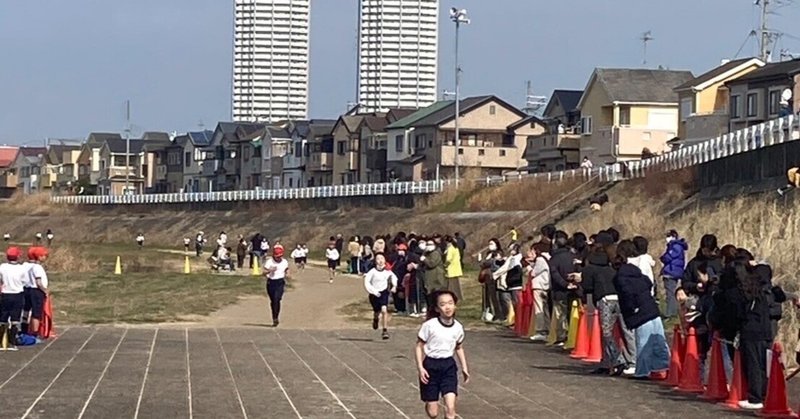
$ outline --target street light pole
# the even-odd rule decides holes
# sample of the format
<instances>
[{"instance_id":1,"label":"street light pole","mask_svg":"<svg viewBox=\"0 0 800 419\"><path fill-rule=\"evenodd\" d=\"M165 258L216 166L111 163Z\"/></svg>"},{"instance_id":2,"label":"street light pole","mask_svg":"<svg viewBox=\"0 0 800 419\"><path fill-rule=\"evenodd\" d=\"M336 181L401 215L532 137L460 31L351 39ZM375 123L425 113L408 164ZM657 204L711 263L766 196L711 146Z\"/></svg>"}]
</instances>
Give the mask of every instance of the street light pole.
<instances>
[{"instance_id":1,"label":"street light pole","mask_svg":"<svg viewBox=\"0 0 800 419\"><path fill-rule=\"evenodd\" d=\"M460 147L460 129L459 125L460 113L460 85L461 69L459 59L459 37L461 24L469 24L470 22L466 13L466 9L451 8L450 13L450 18L455 24L455 117L454 122L455 134L454 143L455 147L454 162L454 173L456 186L458 186L460 178L460 159L459 155Z\"/></svg>"},{"instance_id":2,"label":"street light pole","mask_svg":"<svg viewBox=\"0 0 800 419\"><path fill-rule=\"evenodd\" d=\"M125 190L123 191L123 195L128 194L129 188L130 161L130 130L131 132L130 123L130 100L126 100L126 125L125 129L126 149L126 156L125 179Z\"/></svg>"}]
</instances>

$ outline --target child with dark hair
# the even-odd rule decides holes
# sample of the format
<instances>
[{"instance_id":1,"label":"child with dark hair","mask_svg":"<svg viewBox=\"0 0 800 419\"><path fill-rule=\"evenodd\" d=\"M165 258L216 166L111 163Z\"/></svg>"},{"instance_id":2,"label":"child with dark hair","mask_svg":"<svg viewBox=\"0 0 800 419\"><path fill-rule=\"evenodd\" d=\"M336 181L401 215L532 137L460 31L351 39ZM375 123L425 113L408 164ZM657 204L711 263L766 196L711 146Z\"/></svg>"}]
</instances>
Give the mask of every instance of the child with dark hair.
<instances>
[{"instance_id":1,"label":"child with dark hair","mask_svg":"<svg viewBox=\"0 0 800 419\"><path fill-rule=\"evenodd\" d=\"M439 414L439 404L440 397L444 399L445 411L445 418L456 418L456 403L458 391L458 364L460 364L465 385L470 377L463 345L465 335L463 326L455 319L457 299L452 292L445 290L433 292L432 298L433 304L428 307L426 320L420 328L415 349L415 356L419 378L421 399L425 404L426 415L431 418L437 418Z\"/></svg>"},{"instance_id":2,"label":"child with dark hair","mask_svg":"<svg viewBox=\"0 0 800 419\"><path fill-rule=\"evenodd\" d=\"M387 268L385 256L380 252L375 258L375 266L364 276L364 285L365 289L369 295L369 300L373 309L373 319L372 326L373 330L377 330L380 322L382 325L382 339L386 340L389 339L388 328L390 317L388 310L389 298L390 294L395 293L397 288L398 280L396 276L391 270Z\"/></svg>"},{"instance_id":3,"label":"child with dark hair","mask_svg":"<svg viewBox=\"0 0 800 419\"><path fill-rule=\"evenodd\" d=\"M637 255L629 260L628 262L638 267L644 275L648 277L653 285L651 291L652 296L656 296L656 284L653 269L655 266L655 260L647 253L649 244L647 239L641 236L635 236L632 241L635 247Z\"/></svg>"}]
</instances>

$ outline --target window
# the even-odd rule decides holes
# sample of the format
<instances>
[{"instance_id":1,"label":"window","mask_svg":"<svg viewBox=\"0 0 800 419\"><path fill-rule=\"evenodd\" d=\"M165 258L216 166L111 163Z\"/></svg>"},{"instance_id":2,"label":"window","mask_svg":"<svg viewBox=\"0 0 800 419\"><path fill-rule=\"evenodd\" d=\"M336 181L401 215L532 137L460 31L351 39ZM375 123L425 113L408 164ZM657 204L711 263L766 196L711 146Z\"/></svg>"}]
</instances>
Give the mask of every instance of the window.
<instances>
[{"instance_id":1,"label":"window","mask_svg":"<svg viewBox=\"0 0 800 419\"><path fill-rule=\"evenodd\" d=\"M774 115L778 114L780 109L780 103L781 91L769 91L769 114Z\"/></svg>"},{"instance_id":2,"label":"window","mask_svg":"<svg viewBox=\"0 0 800 419\"><path fill-rule=\"evenodd\" d=\"M293 147L294 149L294 156L297 158L301 158L302 156L303 149L302 145Z\"/></svg>"},{"instance_id":3,"label":"window","mask_svg":"<svg viewBox=\"0 0 800 419\"><path fill-rule=\"evenodd\" d=\"M186 167L190 167L191 166L192 154L193 153L187 152L185 154L185 165Z\"/></svg>"},{"instance_id":4,"label":"window","mask_svg":"<svg viewBox=\"0 0 800 419\"><path fill-rule=\"evenodd\" d=\"M740 111L741 113L740 99L741 99L739 95L732 95L730 99L730 114L731 118L740 118L741 116Z\"/></svg>"},{"instance_id":5,"label":"window","mask_svg":"<svg viewBox=\"0 0 800 419\"><path fill-rule=\"evenodd\" d=\"M506 150L502 149L500 150L499 151L499 156L501 157L505 157L506 155Z\"/></svg>"},{"instance_id":6,"label":"window","mask_svg":"<svg viewBox=\"0 0 800 419\"><path fill-rule=\"evenodd\" d=\"M484 156L485 154L485 150L483 149L479 149L478 151L478 155L480 156Z\"/></svg>"},{"instance_id":7,"label":"window","mask_svg":"<svg viewBox=\"0 0 800 419\"><path fill-rule=\"evenodd\" d=\"M404 135L396 135L395 138L395 151L398 153L402 153L404 148Z\"/></svg>"},{"instance_id":8,"label":"window","mask_svg":"<svg viewBox=\"0 0 800 419\"><path fill-rule=\"evenodd\" d=\"M581 133L584 135L590 135L592 132L592 117L590 116L583 116L581 119Z\"/></svg>"},{"instance_id":9,"label":"window","mask_svg":"<svg viewBox=\"0 0 800 419\"><path fill-rule=\"evenodd\" d=\"M463 148L459 148L458 150L458 154L461 155L465 154L464 153L464 152Z\"/></svg>"},{"instance_id":10,"label":"window","mask_svg":"<svg viewBox=\"0 0 800 419\"><path fill-rule=\"evenodd\" d=\"M630 125L631 121L631 110L629 106L623 106L619 108L619 125L622 126L626 126Z\"/></svg>"},{"instance_id":11,"label":"window","mask_svg":"<svg viewBox=\"0 0 800 419\"><path fill-rule=\"evenodd\" d=\"M680 108L681 120L684 121L690 116L694 114L695 110L694 109L694 98L690 97L691 98L682 98L680 102Z\"/></svg>"},{"instance_id":12,"label":"window","mask_svg":"<svg viewBox=\"0 0 800 419\"><path fill-rule=\"evenodd\" d=\"M490 105L489 110L489 114L491 115L495 115L496 113L496 105Z\"/></svg>"},{"instance_id":13,"label":"window","mask_svg":"<svg viewBox=\"0 0 800 419\"><path fill-rule=\"evenodd\" d=\"M418 150L423 150L426 148L427 142L427 138L426 134L415 135L415 141L414 148Z\"/></svg>"},{"instance_id":14,"label":"window","mask_svg":"<svg viewBox=\"0 0 800 419\"><path fill-rule=\"evenodd\" d=\"M345 150L346 142L344 141L340 141L338 142L337 143L337 154L340 155L340 156L345 154Z\"/></svg>"},{"instance_id":15,"label":"window","mask_svg":"<svg viewBox=\"0 0 800 419\"><path fill-rule=\"evenodd\" d=\"M757 116L758 112L757 95L756 93L748 93L746 99L747 99L746 106L746 113L747 117L753 117Z\"/></svg>"}]
</instances>

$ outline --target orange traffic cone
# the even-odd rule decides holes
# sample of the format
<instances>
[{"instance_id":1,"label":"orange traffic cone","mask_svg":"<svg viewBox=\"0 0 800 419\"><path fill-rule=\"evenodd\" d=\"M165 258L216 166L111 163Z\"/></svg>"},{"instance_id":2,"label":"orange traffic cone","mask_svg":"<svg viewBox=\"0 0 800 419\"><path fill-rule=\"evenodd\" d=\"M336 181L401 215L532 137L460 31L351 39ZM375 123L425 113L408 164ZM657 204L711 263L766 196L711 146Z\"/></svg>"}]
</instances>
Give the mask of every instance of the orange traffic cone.
<instances>
[{"instance_id":1,"label":"orange traffic cone","mask_svg":"<svg viewBox=\"0 0 800 419\"><path fill-rule=\"evenodd\" d=\"M702 393L704 390L700 374L700 366L696 333L694 328L690 327L688 332L685 355L682 366L682 372L677 389L679 391L693 393Z\"/></svg>"},{"instance_id":2,"label":"orange traffic cone","mask_svg":"<svg viewBox=\"0 0 800 419\"><path fill-rule=\"evenodd\" d=\"M772 351L772 358L765 402L764 407L758 414L759 416L773 418L778 417L795 418L799 417L789 408L786 386L785 375L785 369L781 359L782 349L781 344L775 341Z\"/></svg>"},{"instance_id":3,"label":"orange traffic cone","mask_svg":"<svg viewBox=\"0 0 800 419\"><path fill-rule=\"evenodd\" d=\"M574 359L582 359L588 357L590 341L589 338L587 316L592 315L586 313L585 310L579 310L578 332L576 340L576 344L574 349L569 356Z\"/></svg>"},{"instance_id":4,"label":"orange traffic cone","mask_svg":"<svg viewBox=\"0 0 800 419\"><path fill-rule=\"evenodd\" d=\"M582 361L588 363L598 363L602 361L602 356L603 352L602 345L602 333L599 315L598 311L594 309L591 315L592 317L591 335L588 356Z\"/></svg>"},{"instance_id":5,"label":"orange traffic cone","mask_svg":"<svg viewBox=\"0 0 800 419\"><path fill-rule=\"evenodd\" d=\"M733 375L729 393L727 400L721 404L727 407L736 410L740 409L739 402L746 398L746 389L747 387L746 378L743 370L740 351L737 349L734 355L733 370Z\"/></svg>"},{"instance_id":6,"label":"orange traffic cone","mask_svg":"<svg viewBox=\"0 0 800 419\"><path fill-rule=\"evenodd\" d=\"M662 384L675 387L679 385L682 368L682 361L685 348L682 337L682 332L679 325L674 325L673 340L671 351L670 365L667 378Z\"/></svg>"},{"instance_id":7,"label":"orange traffic cone","mask_svg":"<svg viewBox=\"0 0 800 419\"><path fill-rule=\"evenodd\" d=\"M708 383L704 393L701 398L714 401L725 400L729 394L723 360L722 348L718 332L714 336L712 343L709 367Z\"/></svg>"},{"instance_id":8,"label":"orange traffic cone","mask_svg":"<svg viewBox=\"0 0 800 419\"><path fill-rule=\"evenodd\" d=\"M43 339L47 339L51 337L55 337L53 326L52 308L51 301L51 297L47 296L44 302L43 315L39 325L39 328L37 332L38 336Z\"/></svg>"},{"instance_id":9,"label":"orange traffic cone","mask_svg":"<svg viewBox=\"0 0 800 419\"><path fill-rule=\"evenodd\" d=\"M522 306L522 302L520 300L515 306L516 320L513 326L513 329L516 336L521 337L522 335L521 329L524 317Z\"/></svg>"}]
</instances>

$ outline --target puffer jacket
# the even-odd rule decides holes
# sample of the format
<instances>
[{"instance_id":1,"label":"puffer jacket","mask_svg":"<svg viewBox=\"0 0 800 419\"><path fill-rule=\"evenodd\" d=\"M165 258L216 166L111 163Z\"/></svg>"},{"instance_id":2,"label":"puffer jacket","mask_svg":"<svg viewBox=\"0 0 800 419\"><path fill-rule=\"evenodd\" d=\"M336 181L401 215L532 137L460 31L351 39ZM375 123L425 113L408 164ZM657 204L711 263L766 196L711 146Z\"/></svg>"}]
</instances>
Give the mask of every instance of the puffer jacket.
<instances>
[{"instance_id":1,"label":"puffer jacket","mask_svg":"<svg viewBox=\"0 0 800 419\"><path fill-rule=\"evenodd\" d=\"M595 305L604 297L618 294L614 286L614 279L617 273L610 264L609 258L605 252L592 252L587 257L587 265L582 272L582 279L581 284L585 294L591 294Z\"/></svg>"},{"instance_id":2,"label":"puffer jacket","mask_svg":"<svg viewBox=\"0 0 800 419\"><path fill-rule=\"evenodd\" d=\"M424 272L424 281L426 289L430 293L434 291L446 289L444 270L443 254L437 249L431 252L427 252L424 256L424 260L421 261L425 269Z\"/></svg>"},{"instance_id":3,"label":"puffer jacket","mask_svg":"<svg viewBox=\"0 0 800 419\"><path fill-rule=\"evenodd\" d=\"M649 279L641 271L638 267L626 263L619 268L614 279L614 286L617 291L621 311L626 327L632 330L650 321L659 317L660 313L658 305L650 292L652 285Z\"/></svg>"},{"instance_id":4,"label":"puffer jacket","mask_svg":"<svg viewBox=\"0 0 800 419\"><path fill-rule=\"evenodd\" d=\"M668 242L665 253L660 258L660 260L664 266L661 272L662 276L664 276L679 279L683 277L686 264L686 259L685 254L689 247L683 238Z\"/></svg>"}]
</instances>

